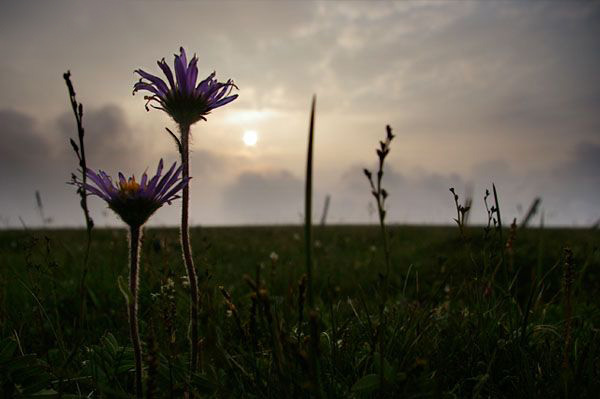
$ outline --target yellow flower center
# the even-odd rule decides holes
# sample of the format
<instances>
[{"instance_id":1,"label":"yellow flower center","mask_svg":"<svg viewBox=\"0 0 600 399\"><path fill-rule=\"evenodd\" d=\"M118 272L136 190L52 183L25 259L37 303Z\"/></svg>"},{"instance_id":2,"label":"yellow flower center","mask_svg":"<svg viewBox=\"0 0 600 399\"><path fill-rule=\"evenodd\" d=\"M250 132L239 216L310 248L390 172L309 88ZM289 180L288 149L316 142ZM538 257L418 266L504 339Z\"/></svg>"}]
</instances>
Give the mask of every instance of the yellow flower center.
<instances>
[{"instance_id":1,"label":"yellow flower center","mask_svg":"<svg viewBox=\"0 0 600 399\"><path fill-rule=\"evenodd\" d=\"M134 177L130 177L128 181L122 182L119 183L120 191L121 194L126 195L130 195L135 194L138 190L139 192L140 187L139 183L136 182Z\"/></svg>"}]
</instances>

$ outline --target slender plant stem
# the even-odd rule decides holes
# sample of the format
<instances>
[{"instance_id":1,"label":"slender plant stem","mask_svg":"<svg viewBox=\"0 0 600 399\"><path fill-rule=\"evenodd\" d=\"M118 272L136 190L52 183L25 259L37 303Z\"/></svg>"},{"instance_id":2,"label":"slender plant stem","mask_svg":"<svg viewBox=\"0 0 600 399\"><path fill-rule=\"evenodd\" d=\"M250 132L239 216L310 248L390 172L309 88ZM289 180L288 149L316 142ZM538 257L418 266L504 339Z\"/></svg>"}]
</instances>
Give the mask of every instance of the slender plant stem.
<instances>
[{"instance_id":1,"label":"slender plant stem","mask_svg":"<svg viewBox=\"0 0 600 399\"><path fill-rule=\"evenodd\" d=\"M304 228L305 238L305 252L307 283L308 304L311 345L310 358L312 364L313 378L313 383L315 386L315 393L317 398L324 397L322 390L319 354L319 334L317 322L318 314L315 308L314 301L312 274L312 194L313 160L314 128L314 121L316 101L316 96L313 96L311 110L308 143L306 172L305 193L305 224Z\"/></svg>"},{"instance_id":2,"label":"slender plant stem","mask_svg":"<svg viewBox=\"0 0 600 399\"><path fill-rule=\"evenodd\" d=\"M316 97L313 97L311 111L308 142L305 189L305 223L304 227L305 243L305 258L306 266L308 303L309 311L314 310L314 300L312 274L312 186L313 152L314 128L314 118Z\"/></svg>"},{"instance_id":3,"label":"slender plant stem","mask_svg":"<svg viewBox=\"0 0 600 399\"><path fill-rule=\"evenodd\" d=\"M189 184L184 186L182 196L181 242L184 261L190 288L190 344L191 348L190 361L190 373L194 373L197 369L198 353L198 305L199 299L197 277L193 261L189 236L189 197L190 199ZM181 157L183 170L181 175L185 181L189 176L189 141L190 125L179 125L181 138Z\"/></svg>"},{"instance_id":4,"label":"slender plant stem","mask_svg":"<svg viewBox=\"0 0 600 399\"><path fill-rule=\"evenodd\" d=\"M135 369L135 386L136 398L143 399L142 378L142 353L138 322L138 298L139 276L139 264L141 236L141 227L137 226L131 226L129 238L130 254L130 268L129 289L130 293L128 306L128 310L130 329L130 334L134 351Z\"/></svg>"},{"instance_id":5,"label":"slender plant stem","mask_svg":"<svg viewBox=\"0 0 600 399\"><path fill-rule=\"evenodd\" d=\"M383 277L383 297L379 307L379 329L378 334L380 357L379 355L380 387L380 393L383 395L385 391L384 357L385 345L385 331L386 327L384 310L388 300L389 280L391 265L389 245L387 230L385 223L385 211L381 200L377 201L379 214L380 228L384 249L384 253L386 264L386 269L385 274ZM381 177L378 180L378 191L381 192Z\"/></svg>"},{"instance_id":6,"label":"slender plant stem","mask_svg":"<svg viewBox=\"0 0 600 399\"><path fill-rule=\"evenodd\" d=\"M71 73L68 71L62 75L68 88L70 102L76 122L78 135L78 146L73 139L69 140L78 158L82 176L82 184L85 186L87 179L86 171L87 167L84 142L85 130L83 126L83 105L77 102L76 95L71 79ZM87 201L87 192L80 188L79 192L81 199L80 204L84 214L86 225L87 239L79 290L80 292L80 308L79 327L81 328L84 324L86 304L85 287L85 282L88 271L88 264L90 252L92 236L92 231L94 224L89 212Z\"/></svg>"}]
</instances>

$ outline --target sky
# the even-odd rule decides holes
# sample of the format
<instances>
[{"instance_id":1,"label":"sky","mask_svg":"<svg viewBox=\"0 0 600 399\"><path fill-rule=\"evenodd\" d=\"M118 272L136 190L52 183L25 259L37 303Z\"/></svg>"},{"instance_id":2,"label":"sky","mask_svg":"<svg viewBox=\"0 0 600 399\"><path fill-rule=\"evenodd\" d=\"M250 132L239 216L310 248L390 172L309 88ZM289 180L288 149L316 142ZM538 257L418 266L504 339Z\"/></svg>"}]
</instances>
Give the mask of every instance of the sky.
<instances>
[{"instance_id":1,"label":"sky","mask_svg":"<svg viewBox=\"0 0 600 399\"><path fill-rule=\"evenodd\" d=\"M168 116L157 110L146 112L142 95L131 95L137 67L159 75L156 61L164 57L170 63L180 46L197 55L200 78L216 71L218 80L234 79L239 88L239 98L192 127L191 182L191 223L197 225L298 223L302 220L304 176L310 101L314 93L317 98L315 141L314 219L318 221L326 194L331 196L328 223L375 223L370 190L362 168L376 168L375 148L390 124L396 136L387 159L383 185L388 191L388 222L393 223L449 224L456 213L449 187L455 187L462 200L472 195L471 222L482 223L487 219L482 195L496 183L504 222L522 218L530 203L539 195L546 225L590 226L600 217L600 2L433 1L397 2L324 1L114 2L113 1L0 1L0 227L41 226L34 193L39 191L49 226L82 226L83 218L74 188L66 184L78 164L68 141L77 134L62 74L70 69L78 100L83 103L89 167L139 176L147 168L152 171L162 157L168 163L178 160L176 149L164 127L175 128ZM97 226L110 226L122 224L95 196L89 203ZM156 226L176 225L181 206L176 202L159 210L149 223ZM249 147L242 138L247 131L256 132L257 143Z\"/></svg>"}]
</instances>

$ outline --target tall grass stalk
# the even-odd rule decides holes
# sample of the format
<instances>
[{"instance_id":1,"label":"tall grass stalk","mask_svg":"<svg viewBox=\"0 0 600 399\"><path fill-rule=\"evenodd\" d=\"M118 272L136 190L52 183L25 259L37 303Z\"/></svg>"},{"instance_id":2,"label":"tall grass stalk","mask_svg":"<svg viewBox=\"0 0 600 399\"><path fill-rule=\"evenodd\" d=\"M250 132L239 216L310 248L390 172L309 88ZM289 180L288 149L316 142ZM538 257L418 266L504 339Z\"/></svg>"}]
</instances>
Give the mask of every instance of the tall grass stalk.
<instances>
[{"instance_id":1,"label":"tall grass stalk","mask_svg":"<svg viewBox=\"0 0 600 399\"><path fill-rule=\"evenodd\" d=\"M306 171L305 190L305 221L304 225L305 251L305 261L307 281L307 292L310 332L310 340L311 344L310 357L313 375L312 377L316 395L319 398L323 397L320 371L319 350L319 335L317 319L318 317L314 302L314 292L312 270L313 265L312 254L312 196L313 162L314 126L316 99L314 94L312 101L309 128Z\"/></svg>"},{"instance_id":2,"label":"tall grass stalk","mask_svg":"<svg viewBox=\"0 0 600 399\"><path fill-rule=\"evenodd\" d=\"M305 187L305 221L304 225L305 247L305 263L307 279L307 295L309 311L314 310L314 296L313 289L312 266L312 188L313 166L313 151L314 129L314 119L316 100L316 96L313 96L311 108L308 143Z\"/></svg>"}]
</instances>

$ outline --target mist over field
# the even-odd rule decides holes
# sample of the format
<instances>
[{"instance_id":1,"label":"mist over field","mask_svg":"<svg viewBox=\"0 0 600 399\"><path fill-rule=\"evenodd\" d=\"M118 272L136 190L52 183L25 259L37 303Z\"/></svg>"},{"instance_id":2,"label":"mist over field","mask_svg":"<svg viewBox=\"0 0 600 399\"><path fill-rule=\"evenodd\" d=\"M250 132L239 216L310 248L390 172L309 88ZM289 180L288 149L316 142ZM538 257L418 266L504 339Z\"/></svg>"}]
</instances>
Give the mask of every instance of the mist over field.
<instances>
[{"instance_id":1,"label":"mist over field","mask_svg":"<svg viewBox=\"0 0 600 399\"><path fill-rule=\"evenodd\" d=\"M174 128L170 119L160 111L145 112L141 96L131 96L135 68L157 72L156 60L172 53L181 45L198 55L201 76L216 70L218 78L233 78L240 88L238 100L193 127L191 161L192 189L191 220L194 225L300 223L309 103L313 92L317 95L315 158L315 220L319 218L325 195L332 195L329 223L361 223L377 221L369 210L370 194L361 169L374 166L374 146L389 123L397 136L387 163L389 223L452 223L454 205L447 188L455 187L461 196L473 193L472 223L485 223L482 193L496 183L506 220L523 217L530 203L539 195L546 225L591 226L600 216L600 74L600 6L593 2L205 2L137 2L113 3L20 1L0 4L0 75L0 186L0 226L21 227L20 216L29 227L41 225L34 194L39 189L47 217L53 218L52 226L83 226L74 188L65 184L77 164L67 139L77 135L61 73L71 69L78 96L85 108L84 122L90 167L113 174L122 169L138 175L163 157L168 163L177 159L176 149L163 128ZM120 224L100 200L91 199L91 212L98 226ZM176 225L178 204L160 210L150 225ZM246 131L256 132L257 143L249 146L242 139Z\"/></svg>"}]
</instances>

